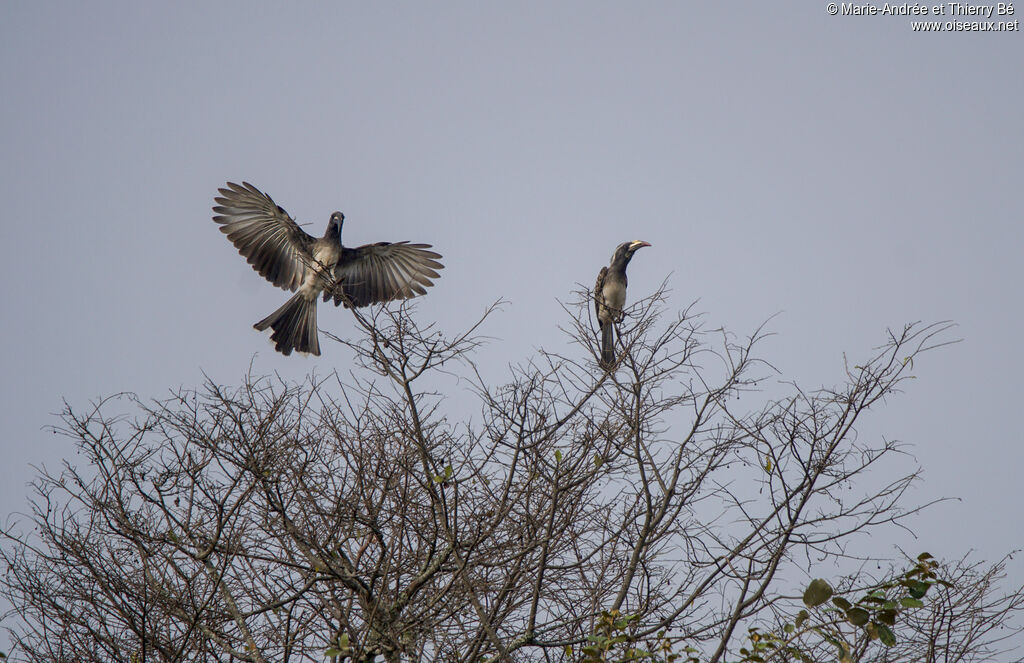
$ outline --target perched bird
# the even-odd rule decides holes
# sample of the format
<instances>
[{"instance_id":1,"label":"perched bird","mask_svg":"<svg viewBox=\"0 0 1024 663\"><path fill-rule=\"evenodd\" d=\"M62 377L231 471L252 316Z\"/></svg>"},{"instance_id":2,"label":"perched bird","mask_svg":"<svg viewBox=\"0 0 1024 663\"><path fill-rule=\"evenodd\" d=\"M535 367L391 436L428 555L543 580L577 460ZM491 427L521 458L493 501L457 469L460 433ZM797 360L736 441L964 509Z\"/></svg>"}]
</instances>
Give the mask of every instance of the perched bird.
<instances>
[{"instance_id":1,"label":"perched bird","mask_svg":"<svg viewBox=\"0 0 1024 663\"><path fill-rule=\"evenodd\" d=\"M335 303L353 307L423 295L444 266L437 261L442 256L428 249L431 245L381 242L349 249L341 244L341 232L345 216L340 212L333 212L323 238L315 238L303 231L284 209L249 183L238 184L229 182L215 199L213 219L255 270L276 286L296 293L284 305L253 326L258 330L273 329L271 337L281 354L288 355L294 350L320 356L316 318L317 298L322 292L324 301L333 298Z\"/></svg>"},{"instance_id":2,"label":"perched bird","mask_svg":"<svg viewBox=\"0 0 1024 663\"><path fill-rule=\"evenodd\" d=\"M616 249L608 266L600 269L594 289L594 300L596 315L601 327L601 357L599 363L603 368L608 369L615 363L615 357L613 325L622 321L626 297L627 280L626 269L636 250L652 245L644 241L637 240L620 244Z\"/></svg>"}]
</instances>

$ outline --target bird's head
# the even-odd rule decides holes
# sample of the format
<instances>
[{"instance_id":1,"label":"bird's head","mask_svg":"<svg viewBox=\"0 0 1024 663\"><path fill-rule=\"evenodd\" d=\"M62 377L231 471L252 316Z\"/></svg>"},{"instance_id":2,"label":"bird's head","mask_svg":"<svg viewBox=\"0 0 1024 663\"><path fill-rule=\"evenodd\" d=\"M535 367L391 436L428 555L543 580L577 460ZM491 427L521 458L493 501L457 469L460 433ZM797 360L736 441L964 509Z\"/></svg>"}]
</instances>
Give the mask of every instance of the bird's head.
<instances>
[{"instance_id":1,"label":"bird's head","mask_svg":"<svg viewBox=\"0 0 1024 663\"><path fill-rule=\"evenodd\" d=\"M341 231L345 217L343 213L336 211L331 215L327 230L327 235L332 236L337 236L340 238Z\"/></svg>"},{"instance_id":2,"label":"bird's head","mask_svg":"<svg viewBox=\"0 0 1024 663\"><path fill-rule=\"evenodd\" d=\"M622 243L617 248L612 260L613 262L617 259L624 261L627 264L637 249L644 247L652 246L647 241L635 240L634 241Z\"/></svg>"},{"instance_id":3,"label":"bird's head","mask_svg":"<svg viewBox=\"0 0 1024 663\"><path fill-rule=\"evenodd\" d=\"M631 255L640 248L645 247L649 247L652 245L645 241L635 240L628 243L627 248L629 255Z\"/></svg>"}]
</instances>

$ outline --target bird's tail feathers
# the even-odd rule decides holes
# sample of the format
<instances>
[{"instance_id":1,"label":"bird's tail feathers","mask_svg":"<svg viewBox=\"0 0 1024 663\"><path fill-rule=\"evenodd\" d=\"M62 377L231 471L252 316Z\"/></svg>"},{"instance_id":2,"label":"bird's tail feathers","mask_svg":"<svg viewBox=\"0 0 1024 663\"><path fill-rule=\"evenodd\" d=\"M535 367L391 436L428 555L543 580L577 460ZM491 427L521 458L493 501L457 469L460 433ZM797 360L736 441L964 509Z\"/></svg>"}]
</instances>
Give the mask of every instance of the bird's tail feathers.
<instances>
[{"instance_id":1,"label":"bird's tail feathers","mask_svg":"<svg viewBox=\"0 0 1024 663\"><path fill-rule=\"evenodd\" d=\"M296 293L282 306L265 318L254 325L255 329L262 331L268 328L272 328L271 340L275 342L275 346L278 351L287 356L294 350L320 356L317 327L317 305L316 298L307 298L301 293Z\"/></svg>"},{"instance_id":2,"label":"bird's tail feathers","mask_svg":"<svg viewBox=\"0 0 1024 663\"><path fill-rule=\"evenodd\" d=\"M600 364L602 368L609 369L614 365L615 361L614 336L614 325L610 322L601 323L601 355Z\"/></svg>"}]
</instances>

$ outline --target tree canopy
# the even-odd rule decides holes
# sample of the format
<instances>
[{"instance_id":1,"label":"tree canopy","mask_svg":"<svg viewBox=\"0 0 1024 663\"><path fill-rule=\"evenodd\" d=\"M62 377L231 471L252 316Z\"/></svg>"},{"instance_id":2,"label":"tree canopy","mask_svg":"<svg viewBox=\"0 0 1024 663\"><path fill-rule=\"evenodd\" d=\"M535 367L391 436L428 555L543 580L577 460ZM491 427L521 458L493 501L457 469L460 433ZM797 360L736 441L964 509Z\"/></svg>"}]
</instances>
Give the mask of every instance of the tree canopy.
<instances>
[{"instance_id":1,"label":"tree canopy","mask_svg":"<svg viewBox=\"0 0 1024 663\"><path fill-rule=\"evenodd\" d=\"M1005 635L1024 605L1024 591L1002 587L1003 562L941 561L921 552L867 566L849 552L856 537L914 525L907 490L919 476L898 442L857 433L859 422L900 390L926 352L952 341L949 324L910 324L890 332L875 352L843 367L836 386L810 390L781 381L762 387L776 372L759 354L764 330L741 340L687 310L670 312L664 288L630 307L619 329L619 358L613 371L600 370L594 321L585 292L565 308L565 348L539 351L492 386L477 368L478 357L499 347L481 335L492 308L471 329L452 335L418 323L410 304L353 313L357 326L351 338L334 338L351 350L351 369L297 383L249 374L234 388L209 382L158 400L118 394L82 410L67 406L56 431L72 439L78 452L58 473L39 473L29 514L2 529L5 570L0 590L16 607L7 619L18 661L78 661L446 661L779 660L974 661L1005 651Z\"/></svg>"}]
</instances>

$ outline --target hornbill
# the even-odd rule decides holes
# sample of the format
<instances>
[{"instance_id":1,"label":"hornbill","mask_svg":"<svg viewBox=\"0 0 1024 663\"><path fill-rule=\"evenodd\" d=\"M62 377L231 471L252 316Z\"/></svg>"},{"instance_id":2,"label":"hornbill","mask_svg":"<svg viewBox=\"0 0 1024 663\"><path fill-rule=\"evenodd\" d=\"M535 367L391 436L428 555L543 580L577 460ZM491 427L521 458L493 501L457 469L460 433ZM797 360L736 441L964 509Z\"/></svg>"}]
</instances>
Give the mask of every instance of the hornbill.
<instances>
[{"instance_id":1,"label":"hornbill","mask_svg":"<svg viewBox=\"0 0 1024 663\"><path fill-rule=\"evenodd\" d=\"M652 246L644 241L636 240L620 244L616 249L608 266L600 269L594 289L594 301L596 314L601 328L601 356L599 364L602 368L609 369L615 364L615 355L613 325L622 321L624 315L623 311L625 304L627 283L626 268L637 249Z\"/></svg>"},{"instance_id":2,"label":"hornbill","mask_svg":"<svg viewBox=\"0 0 1024 663\"><path fill-rule=\"evenodd\" d=\"M352 248L341 245L341 232L345 216L340 212L332 213L323 238L315 238L302 230L293 218L267 195L248 183L239 184L228 182L215 199L213 219L255 270L276 286L296 293L282 306L254 326L256 330L274 329L271 337L280 353L288 356L293 350L320 356L316 318L317 296L322 293L324 302L333 297L335 305L354 307L423 295L443 267L439 254L428 250L429 244L379 242Z\"/></svg>"}]
</instances>

